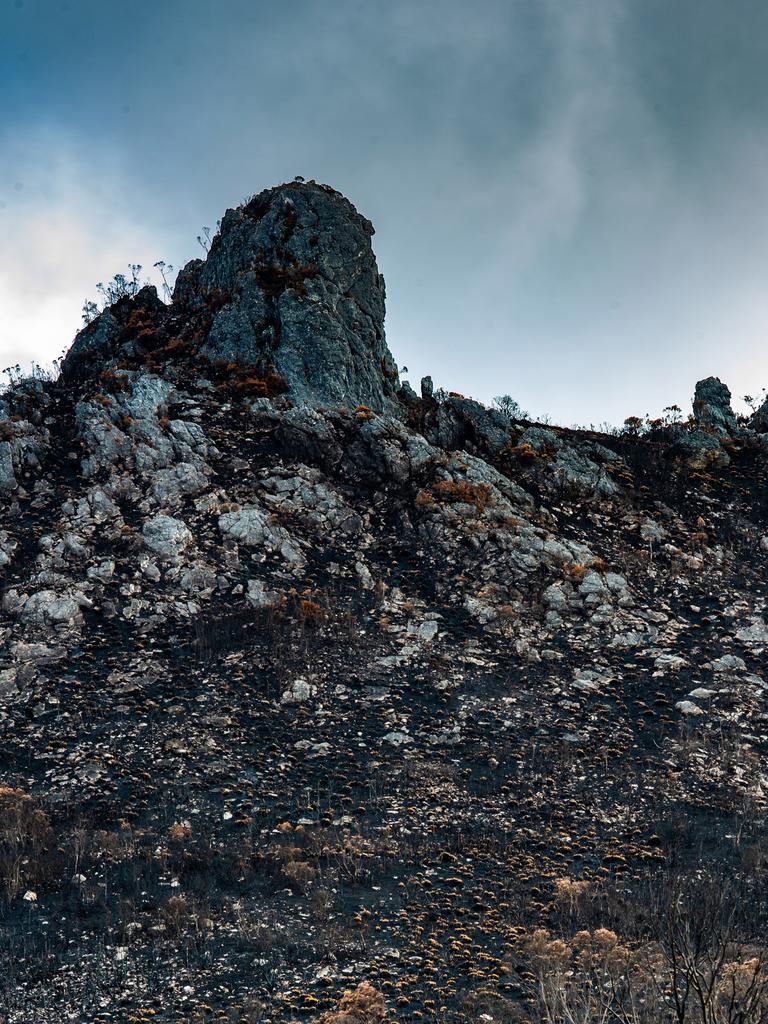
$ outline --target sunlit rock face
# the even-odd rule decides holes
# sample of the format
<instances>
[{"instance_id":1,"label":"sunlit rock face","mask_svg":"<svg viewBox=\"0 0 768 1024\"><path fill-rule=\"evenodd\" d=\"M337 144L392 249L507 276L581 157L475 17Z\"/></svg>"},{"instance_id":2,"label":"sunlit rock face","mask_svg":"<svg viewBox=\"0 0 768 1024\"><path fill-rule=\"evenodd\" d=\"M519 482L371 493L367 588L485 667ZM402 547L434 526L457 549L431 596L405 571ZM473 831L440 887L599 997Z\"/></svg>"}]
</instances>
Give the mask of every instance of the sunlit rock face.
<instances>
[{"instance_id":1,"label":"sunlit rock face","mask_svg":"<svg viewBox=\"0 0 768 1024\"><path fill-rule=\"evenodd\" d=\"M372 226L340 192L314 183L296 182L265 190L240 207L226 212L205 260L192 260L179 273L170 307L160 304L153 289L143 289L136 298L111 307L79 334L64 364L64 373L81 375L116 355L133 355L137 346L165 345L175 338L209 359L252 365L259 375L275 374L284 381L290 397L296 401L357 407L362 404L381 411L398 388L397 368L386 345L384 330L385 288L371 246Z\"/></svg>"}]
</instances>

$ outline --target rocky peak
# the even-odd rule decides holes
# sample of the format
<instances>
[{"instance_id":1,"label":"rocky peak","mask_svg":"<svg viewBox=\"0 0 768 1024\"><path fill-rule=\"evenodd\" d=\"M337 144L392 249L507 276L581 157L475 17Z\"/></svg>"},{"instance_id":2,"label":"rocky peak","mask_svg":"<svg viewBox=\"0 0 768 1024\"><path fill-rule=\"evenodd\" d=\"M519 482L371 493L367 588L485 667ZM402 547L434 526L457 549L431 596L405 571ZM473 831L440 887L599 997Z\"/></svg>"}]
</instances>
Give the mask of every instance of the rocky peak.
<instances>
[{"instance_id":1,"label":"rocky peak","mask_svg":"<svg viewBox=\"0 0 768 1024\"><path fill-rule=\"evenodd\" d=\"M170 307L162 304L153 288L144 288L134 299L125 298L107 309L78 334L62 368L66 377L83 377L112 364L160 351L175 360L191 353L213 360L252 365L260 376L276 375L283 380L289 396L299 402L383 409L398 387L398 373L384 336L385 288L371 246L372 226L339 191L311 182L294 182L265 190L236 209L227 210L205 260L192 260L179 273Z\"/></svg>"},{"instance_id":2,"label":"rocky peak","mask_svg":"<svg viewBox=\"0 0 768 1024\"><path fill-rule=\"evenodd\" d=\"M738 433L738 426L735 415L731 407L731 393L728 387L716 377L710 377L698 382L695 389L693 404L694 417L701 428L722 436L732 436Z\"/></svg>"}]
</instances>

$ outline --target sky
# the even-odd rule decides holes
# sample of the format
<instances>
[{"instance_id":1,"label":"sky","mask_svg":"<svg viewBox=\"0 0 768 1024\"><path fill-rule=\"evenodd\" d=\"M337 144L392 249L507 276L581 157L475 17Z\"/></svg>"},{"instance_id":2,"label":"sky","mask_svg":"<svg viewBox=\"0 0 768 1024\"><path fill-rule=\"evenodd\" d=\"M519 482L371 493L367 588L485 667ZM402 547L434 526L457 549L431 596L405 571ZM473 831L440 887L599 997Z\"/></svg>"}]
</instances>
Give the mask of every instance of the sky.
<instances>
[{"instance_id":1,"label":"sky","mask_svg":"<svg viewBox=\"0 0 768 1024\"><path fill-rule=\"evenodd\" d=\"M48 363L72 343L85 298L98 298L95 286L137 262L157 281L152 265L161 259L177 267L203 254L196 236L248 196L300 174L333 185L375 224L374 249L387 285L387 340L413 386L428 372L439 385L485 401L509 393L530 413L564 424L615 423L676 404L688 411L695 380L716 374L740 397L768 387L768 7L762 0L405 0L135 0L128 5L94 0L0 0L0 365Z\"/></svg>"}]
</instances>

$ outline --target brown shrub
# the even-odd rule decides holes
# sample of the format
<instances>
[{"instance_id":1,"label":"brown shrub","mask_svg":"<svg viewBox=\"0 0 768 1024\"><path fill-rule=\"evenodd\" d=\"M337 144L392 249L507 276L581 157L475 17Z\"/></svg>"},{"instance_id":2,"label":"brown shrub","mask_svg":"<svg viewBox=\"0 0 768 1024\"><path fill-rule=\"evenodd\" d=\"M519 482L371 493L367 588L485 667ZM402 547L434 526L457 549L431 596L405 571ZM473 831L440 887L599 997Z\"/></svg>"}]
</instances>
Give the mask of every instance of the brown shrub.
<instances>
[{"instance_id":1,"label":"brown shrub","mask_svg":"<svg viewBox=\"0 0 768 1024\"><path fill-rule=\"evenodd\" d=\"M490 486L482 483L473 484L465 480L441 480L432 485L431 489L434 496L439 502L462 503L476 506L478 514L481 514L490 503L492 494Z\"/></svg>"},{"instance_id":2,"label":"brown shrub","mask_svg":"<svg viewBox=\"0 0 768 1024\"><path fill-rule=\"evenodd\" d=\"M172 937L177 937L185 932L189 923L190 912L188 904L185 898L180 896L171 896L161 909L161 916L167 934Z\"/></svg>"},{"instance_id":3,"label":"brown shrub","mask_svg":"<svg viewBox=\"0 0 768 1024\"><path fill-rule=\"evenodd\" d=\"M579 903L589 889L589 882L585 880L577 880L566 877L562 877L554 880L554 890L555 900L559 906L567 908L572 912L578 907Z\"/></svg>"},{"instance_id":4,"label":"brown shrub","mask_svg":"<svg viewBox=\"0 0 768 1024\"><path fill-rule=\"evenodd\" d=\"M436 503L434 495L428 490L422 489L416 494L415 503L418 508L427 508L434 507Z\"/></svg>"},{"instance_id":5,"label":"brown shrub","mask_svg":"<svg viewBox=\"0 0 768 1024\"><path fill-rule=\"evenodd\" d=\"M176 337L169 340L162 351L169 352L178 352L182 350L186 351L190 348L189 343L180 338Z\"/></svg>"},{"instance_id":6,"label":"brown shrub","mask_svg":"<svg viewBox=\"0 0 768 1024\"><path fill-rule=\"evenodd\" d=\"M9 900L14 900L24 889L33 886L43 874L42 855L51 835L49 818L32 797L20 790L9 787L0 787L0 882Z\"/></svg>"},{"instance_id":7,"label":"brown shrub","mask_svg":"<svg viewBox=\"0 0 768 1024\"><path fill-rule=\"evenodd\" d=\"M310 599L300 599L298 606L298 619L301 624L307 626L316 627L325 622L328 618L328 611L316 602Z\"/></svg>"},{"instance_id":8,"label":"brown shrub","mask_svg":"<svg viewBox=\"0 0 768 1024\"><path fill-rule=\"evenodd\" d=\"M291 888L298 892L302 893L306 892L310 884L317 876L317 870L310 864L304 861L298 860L293 860L286 863L281 872Z\"/></svg>"},{"instance_id":9,"label":"brown shrub","mask_svg":"<svg viewBox=\"0 0 768 1024\"><path fill-rule=\"evenodd\" d=\"M565 576L573 582L578 583L582 581L586 575L588 571L587 567L582 564L573 562L565 566L563 571Z\"/></svg>"},{"instance_id":10,"label":"brown shrub","mask_svg":"<svg viewBox=\"0 0 768 1024\"><path fill-rule=\"evenodd\" d=\"M111 369L105 369L98 375L98 379L106 390L113 392L130 392L132 389L131 379L122 373L117 373Z\"/></svg>"},{"instance_id":11,"label":"brown shrub","mask_svg":"<svg viewBox=\"0 0 768 1024\"><path fill-rule=\"evenodd\" d=\"M319 1018L319 1024L379 1024L386 1018L386 1008L383 995L369 981L363 981L353 990L345 991L340 1002L338 1010L326 1012Z\"/></svg>"},{"instance_id":12,"label":"brown shrub","mask_svg":"<svg viewBox=\"0 0 768 1024\"><path fill-rule=\"evenodd\" d=\"M168 833L169 841L176 843L180 843L185 841L191 836L192 830L189 825L179 823L175 823L169 827Z\"/></svg>"},{"instance_id":13,"label":"brown shrub","mask_svg":"<svg viewBox=\"0 0 768 1024\"><path fill-rule=\"evenodd\" d=\"M545 458L550 457L545 453L541 453L534 448L527 442L523 442L518 445L513 445L509 443L505 446L504 451L506 454L522 461L527 461L531 462L541 457Z\"/></svg>"}]
</instances>

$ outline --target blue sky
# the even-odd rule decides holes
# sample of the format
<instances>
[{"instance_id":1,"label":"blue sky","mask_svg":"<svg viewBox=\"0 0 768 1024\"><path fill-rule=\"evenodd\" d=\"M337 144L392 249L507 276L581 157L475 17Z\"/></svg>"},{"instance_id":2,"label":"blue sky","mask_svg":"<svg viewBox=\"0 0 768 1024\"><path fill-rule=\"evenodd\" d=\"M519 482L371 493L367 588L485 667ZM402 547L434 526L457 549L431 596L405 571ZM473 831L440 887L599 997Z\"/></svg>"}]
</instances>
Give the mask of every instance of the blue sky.
<instances>
[{"instance_id":1,"label":"blue sky","mask_svg":"<svg viewBox=\"0 0 768 1024\"><path fill-rule=\"evenodd\" d=\"M768 60L768 6L755 0L492 0L284 1L234 0L138 0L124 5L86 0L0 0L0 364L50 360L71 342L85 297L130 262L181 264L201 254L195 236L249 194L298 174L328 182L348 195L376 227L374 247L388 286L387 337L392 350L414 385L427 372L441 385L486 400L510 392L526 409L564 423L614 421L689 401L696 378L718 374L738 396L768 386Z\"/></svg>"}]
</instances>

